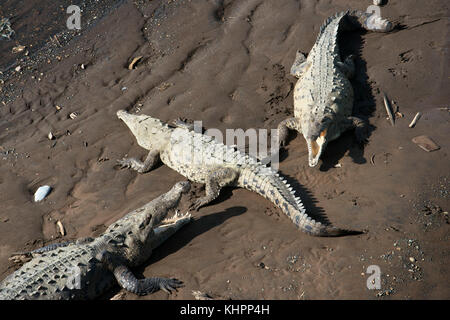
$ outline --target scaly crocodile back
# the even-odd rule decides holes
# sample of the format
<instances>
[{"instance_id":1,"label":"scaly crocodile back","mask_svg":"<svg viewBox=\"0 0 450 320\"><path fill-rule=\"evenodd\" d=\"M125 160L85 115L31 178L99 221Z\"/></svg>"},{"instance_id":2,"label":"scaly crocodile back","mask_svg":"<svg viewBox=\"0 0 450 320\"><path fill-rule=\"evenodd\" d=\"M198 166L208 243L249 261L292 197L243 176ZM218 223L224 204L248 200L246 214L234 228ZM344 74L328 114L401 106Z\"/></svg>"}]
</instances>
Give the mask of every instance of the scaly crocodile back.
<instances>
[{"instance_id":1,"label":"scaly crocodile back","mask_svg":"<svg viewBox=\"0 0 450 320\"><path fill-rule=\"evenodd\" d=\"M327 19L320 29L316 42L311 51L308 57L311 64L310 73L306 75L303 85L310 91L312 101L311 105L317 110L313 110L315 119L319 119L326 114L335 114L338 110L327 109L330 107L330 98L333 94L343 100L339 105L344 106L343 114L347 116L351 114L353 103L353 89L350 82L337 66L337 62L341 62L340 52L338 42L338 35L343 26L348 26L346 17L348 12L341 12Z\"/></svg>"},{"instance_id":2,"label":"scaly crocodile back","mask_svg":"<svg viewBox=\"0 0 450 320\"><path fill-rule=\"evenodd\" d=\"M206 183L211 171L219 167L228 167L238 171L240 176L234 185L258 193L270 201L279 208L303 231L309 234L319 236L334 236L348 233L348 232L317 222L307 215L300 198L295 196L294 191L278 173L240 151L216 141L213 137L180 128L173 130L170 142L161 154L161 159L164 163L190 180L199 183Z\"/></svg>"},{"instance_id":3,"label":"scaly crocodile back","mask_svg":"<svg viewBox=\"0 0 450 320\"><path fill-rule=\"evenodd\" d=\"M328 137L328 141L335 139L349 127L344 125L340 126L352 114L354 95L353 88L343 69L344 64L342 61L338 43L339 35L342 31L362 28L371 31L386 32L392 29L392 23L376 15L358 11L347 11L338 13L328 18L321 27L315 43L304 64L304 70L296 84L294 92L294 115L300 122L300 126L303 136L315 140L322 129L322 122L327 118L336 124L333 134Z\"/></svg>"},{"instance_id":4,"label":"scaly crocodile back","mask_svg":"<svg viewBox=\"0 0 450 320\"><path fill-rule=\"evenodd\" d=\"M110 287L115 283L112 274L103 269L102 265L94 258L95 251L91 245L78 245L74 244L40 254L25 264L19 269L5 279L0 284L0 300L44 299L91 299ZM82 285L78 291L76 287L77 283L84 284L89 283L89 281L96 284L93 286Z\"/></svg>"}]
</instances>

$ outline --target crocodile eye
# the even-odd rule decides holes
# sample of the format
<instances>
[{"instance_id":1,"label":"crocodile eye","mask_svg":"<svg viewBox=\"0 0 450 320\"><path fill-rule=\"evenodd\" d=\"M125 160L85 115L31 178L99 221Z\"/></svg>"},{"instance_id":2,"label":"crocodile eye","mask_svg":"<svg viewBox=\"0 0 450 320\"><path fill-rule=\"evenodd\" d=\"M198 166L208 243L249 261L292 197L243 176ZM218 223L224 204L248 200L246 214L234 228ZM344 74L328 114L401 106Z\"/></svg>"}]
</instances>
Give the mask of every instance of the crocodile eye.
<instances>
[{"instance_id":1,"label":"crocodile eye","mask_svg":"<svg viewBox=\"0 0 450 320\"><path fill-rule=\"evenodd\" d=\"M150 216L147 216L143 222L139 225L139 229L141 229L141 230L145 228L150 222L152 217L152 215L148 215Z\"/></svg>"}]
</instances>

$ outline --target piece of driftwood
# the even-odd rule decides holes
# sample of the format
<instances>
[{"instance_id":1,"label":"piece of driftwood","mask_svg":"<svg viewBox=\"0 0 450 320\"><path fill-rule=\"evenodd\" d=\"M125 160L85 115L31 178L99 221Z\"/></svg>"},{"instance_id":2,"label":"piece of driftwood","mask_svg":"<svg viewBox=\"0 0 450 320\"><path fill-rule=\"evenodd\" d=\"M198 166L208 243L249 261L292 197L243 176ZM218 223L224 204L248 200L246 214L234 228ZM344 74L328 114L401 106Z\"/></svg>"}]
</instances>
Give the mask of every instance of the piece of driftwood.
<instances>
[{"instance_id":1,"label":"piece of driftwood","mask_svg":"<svg viewBox=\"0 0 450 320\"><path fill-rule=\"evenodd\" d=\"M385 93L383 93L383 98L385 107L390 121L392 126L396 125L395 124L395 119L392 112L391 106L387 97Z\"/></svg>"},{"instance_id":2,"label":"piece of driftwood","mask_svg":"<svg viewBox=\"0 0 450 320\"><path fill-rule=\"evenodd\" d=\"M430 152L435 151L440 149L440 146L435 143L430 137L423 135L422 136L418 136L413 138L412 141L425 151Z\"/></svg>"},{"instance_id":3,"label":"piece of driftwood","mask_svg":"<svg viewBox=\"0 0 450 320\"><path fill-rule=\"evenodd\" d=\"M417 113L410 124L409 123L409 128L413 128L416 124L419 119L420 119L421 115L420 111L419 113L418 111Z\"/></svg>"}]
</instances>

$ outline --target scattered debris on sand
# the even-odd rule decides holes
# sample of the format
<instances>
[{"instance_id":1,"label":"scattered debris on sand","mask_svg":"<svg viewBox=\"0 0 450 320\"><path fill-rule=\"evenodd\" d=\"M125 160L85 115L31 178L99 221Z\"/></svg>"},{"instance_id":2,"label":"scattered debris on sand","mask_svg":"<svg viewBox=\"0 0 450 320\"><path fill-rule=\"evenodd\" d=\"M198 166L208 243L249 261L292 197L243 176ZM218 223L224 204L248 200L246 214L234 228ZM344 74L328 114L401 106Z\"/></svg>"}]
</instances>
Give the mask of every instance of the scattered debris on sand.
<instances>
[{"instance_id":1,"label":"scattered debris on sand","mask_svg":"<svg viewBox=\"0 0 450 320\"><path fill-rule=\"evenodd\" d=\"M392 126L396 125L395 124L395 119L392 112L391 106L387 97L385 93L383 93L383 98L385 107L390 121Z\"/></svg>"},{"instance_id":2,"label":"scattered debris on sand","mask_svg":"<svg viewBox=\"0 0 450 320\"><path fill-rule=\"evenodd\" d=\"M58 228L59 233L63 236L65 236L66 232L65 233L65 229L61 221L59 219L56 224L56 225Z\"/></svg>"},{"instance_id":3,"label":"scattered debris on sand","mask_svg":"<svg viewBox=\"0 0 450 320\"><path fill-rule=\"evenodd\" d=\"M17 53L19 53L23 51L26 47L22 45L18 45L14 47L13 46L12 52L16 54Z\"/></svg>"},{"instance_id":4,"label":"scattered debris on sand","mask_svg":"<svg viewBox=\"0 0 450 320\"><path fill-rule=\"evenodd\" d=\"M72 119L74 119L79 115L75 112L73 112L69 114L69 117Z\"/></svg>"},{"instance_id":5,"label":"scattered debris on sand","mask_svg":"<svg viewBox=\"0 0 450 320\"><path fill-rule=\"evenodd\" d=\"M413 128L416 124L418 120L419 120L422 114L420 113L422 112L417 112L417 113L410 124L409 123L409 128Z\"/></svg>"},{"instance_id":6,"label":"scattered debris on sand","mask_svg":"<svg viewBox=\"0 0 450 320\"><path fill-rule=\"evenodd\" d=\"M435 151L440 149L440 146L435 143L431 138L425 135L421 135L423 136L418 136L413 138L412 141L425 151L430 152Z\"/></svg>"},{"instance_id":7,"label":"scattered debris on sand","mask_svg":"<svg viewBox=\"0 0 450 320\"><path fill-rule=\"evenodd\" d=\"M129 71L130 70L135 69L135 67L138 63L143 57L144 56L139 56L134 58L133 58L131 62L128 66Z\"/></svg>"},{"instance_id":8,"label":"scattered debris on sand","mask_svg":"<svg viewBox=\"0 0 450 320\"><path fill-rule=\"evenodd\" d=\"M12 35L14 34L14 30L11 28L11 24L8 18L1 18L0 21L0 39L5 38L8 40L10 40Z\"/></svg>"}]
</instances>

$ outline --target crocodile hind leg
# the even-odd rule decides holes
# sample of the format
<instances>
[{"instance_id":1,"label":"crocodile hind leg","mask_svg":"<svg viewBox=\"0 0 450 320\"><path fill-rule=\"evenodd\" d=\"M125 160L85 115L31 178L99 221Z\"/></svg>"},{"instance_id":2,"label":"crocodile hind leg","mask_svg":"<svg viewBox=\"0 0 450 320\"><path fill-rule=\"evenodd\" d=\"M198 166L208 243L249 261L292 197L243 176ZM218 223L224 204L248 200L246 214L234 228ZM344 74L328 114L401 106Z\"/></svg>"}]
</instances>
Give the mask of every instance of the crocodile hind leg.
<instances>
[{"instance_id":1,"label":"crocodile hind leg","mask_svg":"<svg viewBox=\"0 0 450 320\"><path fill-rule=\"evenodd\" d=\"M296 131L300 132L300 123L298 119L294 117L290 118L288 118L281 122L278 126L277 131L278 135L279 145L282 146L286 145L289 131L289 129L294 130L298 130Z\"/></svg>"},{"instance_id":2,"label":"crocodile hind leg","mask_svg":"<svg viewBox=\"0 0 450 320\"><path fill-rule=\"evenodd\" d=\"M376 32L388 32L392 30L394 26L391 22L386 19L383 19L376 11L370 12L352 11L348 17L351 23L348 27L352 28L356 26L361 27L369 31Z\"/></svg>"},{"instance_id":3,"label":"crocodile hind leg","mask_svg":"<svg viewBox=\"0 0 450 320\"><path fill-rule=\"evenodd\" d=\"M231 185L235 182L238 177L238 172L234 169L226 167L220 167L209 170L205 188L206 195L203 197L198 199L192 204L191 209L193 210L197 210L201 207L209 203L218 197L219 194L222 187Z\"/></svg>"},{"instance_id":4,"label":"crocodile hind leg","mask_svg":"<svg viewBox=\"0 0 450 320\"><path fill-rule=\"evenodd\" d=\"M290 70L290 74L295 77L297 78L301 78L302 74L307 70L310 64L306 61L306 56L302 53L299 50L296 54L296 57L292 66Z\"/></svg>"},{"instance_id":5,"label":"crocodile hind leg","mask_svg":"<svg viewBox=\"0 0 450 320\"><path fill-rule=\"evenodd\" d=\"M363 144L367 142L368 134L368 126L366 122L360 118L353 116L347 118L348 124L349 124L349 128L355 128L355 135L358 142Z\"/></svg>"},{"instance_id":6,"label":"crocodile hind leg","mask_svg":"<svg viewBox=\"0 0 450 320\"><path fill-rule=\"evenodd\" d=\"M140 173L145 173L151 170L157 163L159 159L159 151L155 150L149 152L144 162L142 162L134 158L125 158L121 160L118 160L118 162L121 166L123 168L130 168Z\"/></svg>"},{"instance_id":7,"label":"crocodile hind leg","mask_svg":"<svg viewBox=\"0 0 450 320\"><path fill-rule=\"evenodd\" d=\"M345 60L344 62L341 61L337 62L337 64L341 70L346 76L349 79L353 78L355 74L355 67L354 60L355 56L353 55L349 55Z\"/></svg>"},{"instance_id":8,"label":"crocodile hind leg","mask_svg":"<svg viewBox=\"0 0 450 320\"><path fill-rule=\"evenodd\" d=\"M188 130L190 131L194 131L194 121L190 120L184 120L180 118L177 118L171 122L172 125L179 128L183 128Z\"/></svg>"},{"instance_id":9,"label":"crocodile hind leg","mask_svg":"<svg viewBox=\"0 0 450 320\"><path fill-rule=\"evenodd\" d=\"M108 269L113 273L117 281L121 287L128 291L138 295L146 295L158 291L160 289L170 294L172 290L183 286L182 281L174 278L168 278L156 277L140 279L137 279L125 264L113 254L107 251L102 251L99 255L98 259L105 264Z\"/></svg>"},{"instance_id":10,"label":"crocodile hind leg","mask_svg":"<svg viewBox=\"0 0 450 320\"><path fill-rule=\"evenodd\" d=\"M279 148L286 145L289 133L289 129L294 130L300 132L301 128L299 120L295 117L291 117L286 119L279 123L277 130L278 140L278 146L271 146L272 151L270 155L262 159L258 158L258 160L264 164L271 163L274 155L279 151Z\"/></svg>"}]
</instances>

